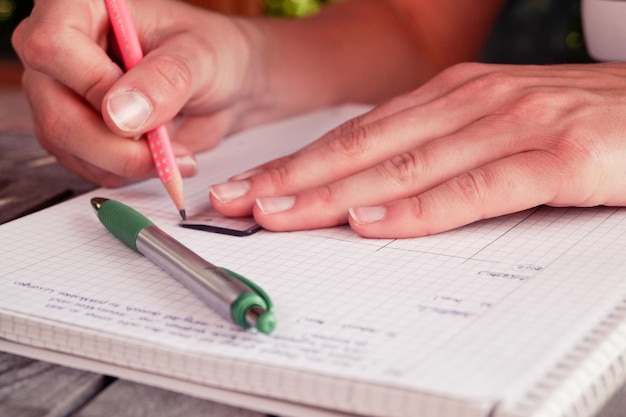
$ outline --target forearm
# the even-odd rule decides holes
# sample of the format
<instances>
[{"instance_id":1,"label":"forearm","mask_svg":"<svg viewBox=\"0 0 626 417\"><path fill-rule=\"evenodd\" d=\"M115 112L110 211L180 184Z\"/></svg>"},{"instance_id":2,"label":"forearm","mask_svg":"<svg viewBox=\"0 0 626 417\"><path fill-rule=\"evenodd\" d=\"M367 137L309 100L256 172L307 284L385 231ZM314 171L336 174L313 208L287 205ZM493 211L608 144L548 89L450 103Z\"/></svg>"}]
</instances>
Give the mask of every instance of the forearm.
<instances>
[{"instance_id":1,"label":"forearm","mask_svg":"<svg viewBox=\"0 0 626 417\"><path fill-rule=\"evenodd\" d=\"M252 100L246 112L253 123L308 110L321 106L347 102L377 103L415 88L448 66L458 62L476 59L502 1L498 0L485 0L481 7L477 7L473 0L441 0L435 4L429 1L413 0L351 0L327 7L320 13L310 18L289 20L277 19L262 19L241 22L252 46Z\"/></svg>"},{"instance_id":2,"label":"forearm","mask_svg":"<svg viewBox=\"0 0 626 417\"><path fill-rule=\"evenodd\" d=\"M242 22L253 47L253 93L256 116L262 119L281 117L321 106L345 102L363 102L376 103L414 87L434 74L435 70L420 53L407 29L387 2L378 0L355 0L327 7L319 14L309 18L293 20L273 19L260 19L249 22Z\"/></svg>"}]
</instances>

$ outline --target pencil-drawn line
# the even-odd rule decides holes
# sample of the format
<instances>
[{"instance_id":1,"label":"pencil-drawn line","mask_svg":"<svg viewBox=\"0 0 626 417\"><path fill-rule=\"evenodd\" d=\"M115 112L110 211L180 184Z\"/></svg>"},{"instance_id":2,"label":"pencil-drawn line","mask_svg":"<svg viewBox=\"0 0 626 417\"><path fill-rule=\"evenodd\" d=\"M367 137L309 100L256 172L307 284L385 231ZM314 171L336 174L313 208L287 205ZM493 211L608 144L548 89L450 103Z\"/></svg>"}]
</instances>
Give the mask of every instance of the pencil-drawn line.
<instances>
[{"instance_id":1,"label":"pencil-drawn line","mask_svg":"<svg viewBox=\"0 0 626 417\"><path fill-rule=\"evenodd\" d=\"M621 210L621 208L617 207L612 209L609 215L608 215L601 221L597 224L590 230L586 233L564 250L550 262L546 266L546 268L554 263L565 255L571 252L573 248L580 244L584 240L601 226L614 216L617 212ZM582 214L580 211L577 217Z\"/></svg>"},{"instance_id":2,"label":"pencil-drawn line","mask_svg":"<svg viewBox=\"0 0 626 417\"><path fill-rule=\"evenodd\" d=\"M393 249L395 248L389 248L389 246L390 245L393 243L394 243L399 239L392 239L391 241L384 245L378 248L377 251L379 251L383 249L388 249L386 248Z\"/></svg>"},{"instance_id":3,"label":"pencil-drawn line","mask_svg":"<svg viewBox=\"0 0 626 417\"><path fill-rule=\"evenodd\" d=\"M357 244L363 246L367 246L376 248L376 250L380 250L392 242L390 242L381 246L380 244L372 240L359 240L343 238L335 237L321 234L317 234L312 232L307 232L306 235L308 236L325 239L344 242L352 244Z\"/></svg>"},{"instance_id":4,"label":"pencil-drawn line","mask_svg":"<svg viewBox=\"0 0 626 417\"><path fill-rule=\"evenodd\" d=\"M417 253L426 255L437 256L454 259L460 259L466 261L471 261L492 263L496 264L500 262L487 259L483 260L465 256L435 252L426 251L413 249L409 249L393 247L389 247L385 246L380 248L379 250L384 249L386 250L399 251L410 253Z\"/></svg>"},{"instance_id":5,"label":"pencil-drawn line","mask_svg":"<svg viewBox=\"0 0 626 417\"><path fill-rule=\"evenodd\" d=\"M492 241L485 245L471 256L467 258L467 261L472 260L482 252L491 246L515 229L529 218L539 211L540 207L536 207L529 211L527 215L511 226L497 237L492 240Z\"/></svg>"}]
</instances>

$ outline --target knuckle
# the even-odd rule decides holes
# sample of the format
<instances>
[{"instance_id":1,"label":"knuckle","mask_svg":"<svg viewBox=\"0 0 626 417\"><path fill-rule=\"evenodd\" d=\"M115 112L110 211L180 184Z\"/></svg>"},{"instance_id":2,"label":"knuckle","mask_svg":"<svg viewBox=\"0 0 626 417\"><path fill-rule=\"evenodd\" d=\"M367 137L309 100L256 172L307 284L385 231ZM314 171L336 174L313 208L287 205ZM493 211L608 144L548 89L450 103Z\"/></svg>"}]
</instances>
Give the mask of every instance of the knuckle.
<instances>
[{"instance_id":1,"label":"knuckle","mask_svg":"<svg viewBox=\"0 0 626 417\"><path fill-rule=\"evenodd\" d=\"M17 25L12 34L10 40L11 40L11 44L15 51L19 54L21 50L24 38L25 27L28 23L29 19L30 18L26 17Z\"/></svg>"},{"instance_id":2,"label":"knuckle","mask_svg":"<svg viewBox=\"0 0 626 417\"><path fill-rule=\"evenodd\" d=\"M483 96L487 95L495 97L498 96L504 96L515 88L517 87L517 77L503 71L493 70L474 77L459 89L464 94L470 94L473 96Z\"/></svg>"},{"instance_id":3,"label":"knuckle","mask_svg":"<svg viewBox=\"0 0 626 417\"><path fill-rule=\"evenodd\" d=\"M356 117L348 120L338 126L329 132L328 135L329 139L334 140L338 139L350 134L353 131L358 129L361 125L365 119L365 115L360 115Z\"/></svg>"},{"instance_id":4,"label":"knuckle","mask_svg":"<svg viewBox=\"0 0 626 417\"><path fill-rule=\"evenodd\" d=\"M452 80L464 79L468 78L472 78L484 72L485 65L480 63L472 62L463 62L448 67L440 72L440 73L436 78L441 80L445 82Z\"/></svg>"},{"instance_id":5,"label":"knuckle","mask_svg":"<svg viewBox=\"0 0 626 417\"><path fill-rule=\"evenodd\" d=\"M513 121L531 118L536 124L541 125L554 120L555 112L559 112L560 106L554 106L559 98L555 94L556 92L545 89L534 89L526 92L517 100L512 105L509 112L513 117Z\"/></svg>"},{"instance_id":6,"label":"knuckle","mask_svg":"<svg viewBox=\"0 0 626 417\"><path fill-rule=\"evenodd\" d=\"M554 128L555 124L563 120L571 109L571 103L565 101L560 105L556 105L561 99L556 91L550 89L538 88L526 90L499 110L484 118L482 122L487 123L497 122L508 128L518 129L519 125L527 125L529 120L532 120L534 126L538 129Z\"/></svg>"},{"instance_id":7,"label":"knuckle","mask_svg":"<svg viewBox=\"0 0 626 417\"><path fill-rule=\"evenodd\" d=\"M333 206L337 201L338 196L339 192L328 185L323 185L313 190L314 199L319 202L325 207Z\"/></svg>"},{"instance_id":8,"label":"knuckle","mask_svg":"<svg viewBox=\"0 0 626 417\"><path fill-rule=\"evenodd\" d=\"M271 185L272 189L279 190L283 192L289 192L292 188L293 181L291 180L292 176L292 171L288 164L275 167L267 172L269 182Z\"/></svg>"},{"instance_id":9,"label":"knuckle","mask_svg":"<svg viewBox=\"0 0 626 417\"><path fill-rule=\"evenodd\" d=\"M169 56L163 55L155 58L155 67L158 74L164 82L160 86L162 97L168 97L181 91L186 91L189 87L192 77L192 71L190 63L185 59L180 56Z\"/></svg>"},{"instance_id":10,"label":"knuckle","mask_svg":"<svg viewBox=\"0 0 626 417\"><path fill-rule=\"evenodd\" d=\"M435 234L440 231L437 224L436 220L438 216L431 199L428 198L426 194L411 197L405 200L405 208L411 219L409 223L412 227L411 236L423 236Z\"/></svg>"},{"instance_id":11,"label":"knuckle","mask_svg":"<svg viewBox=\"0 0 626 417\"><path fill-rule=\"evenodd\" d=\"M413 184L418 177L423 173L426 164L421 153L416 151L411 152L406 152L396 155L377 166L378 173L384 178L387 178L394 182L400 187Z\"/></svg>"},{"instance_id":12,"label":"knuckle","mask_svg":"<svg viewBox=\"0 0 626 417\"><path fill-rule=\"evenodd\" d=\"M419 221L423 219L428 217L426 211L427 206L424 202L422 197L419 195L410 198L406 200L407 205L407 209L411 216L415 219Z\"/></svg>"},{"instance_id":13,"label":"knuckle","mask_svg":"<svg viewBox=\"0 0 626 417\"><path fill-rule=\"evenodd\" d=\"M474 97L478 99L493 100L494 97L508 97L514 90L517 86L518 81L516 76L500 70L487 70L479 66L482 64L463 64L451 69L441 77L442 89L447 92L437 101L445 106L454 105L466 105L468 97ZM450 83L457 86L453 89L448 91Z\"/></svg>"},{"instance_id":14,"label":"knuckle","mask_svg":"<svg viewBox=\"0 0 626 417\"><path fill-rule=\"evenodd\" d=\"M22 45L18 48L21 52L20 56L26 65L37 70L42 70L51 59L54 53L59 50L65 43L63 33L56 33L52 34L47 28L41 27L34 27L29 33L25 35Z\"/></svg>"},{"instance_id":15,"label":"knuckle","mask_svg":"<svg viewBox=\"0 0 626 417\"><path fill-rule=\"evenodd\" d=\"M474 169L458 176L450 180L447 185L451 193L461 201L461 203L470 207L479 207L484 201L488 183L484 171L480 169Z\"/></svg>"},{"instance_id":16,"label":"knuckle","mask_svg":"<svg viewBox=\"0 0 626 417\"><path fill-rule=\"evenodd\" d=\"M327 145L332 154L336 154L348 158L353 158L362 156L368 153L371 149L372 145L370 139L372 137L376 137L376 128L371 124L360 125L350 130L343 135L338 137L333 140L329 141Z\"/></svg>"}]
</instances>

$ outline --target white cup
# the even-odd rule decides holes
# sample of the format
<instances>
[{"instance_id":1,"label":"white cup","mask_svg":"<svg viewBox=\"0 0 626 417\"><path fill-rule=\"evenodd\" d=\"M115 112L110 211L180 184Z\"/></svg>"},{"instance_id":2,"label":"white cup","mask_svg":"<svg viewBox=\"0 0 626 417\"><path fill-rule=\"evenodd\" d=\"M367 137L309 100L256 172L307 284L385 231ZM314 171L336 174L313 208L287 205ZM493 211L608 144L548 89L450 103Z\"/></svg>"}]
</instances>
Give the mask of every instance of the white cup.
<instances>
[{"instance_id":1,"label":"white cup","mask_svg":"<svg viewBox=\"0 0 626 417\"><path fill-rule=\"evenodd\" d=\"M626 61L626 0L582 0L582 15L583 31L588 52L595 59L601 61Z\"/></svg>"}]
</instances>

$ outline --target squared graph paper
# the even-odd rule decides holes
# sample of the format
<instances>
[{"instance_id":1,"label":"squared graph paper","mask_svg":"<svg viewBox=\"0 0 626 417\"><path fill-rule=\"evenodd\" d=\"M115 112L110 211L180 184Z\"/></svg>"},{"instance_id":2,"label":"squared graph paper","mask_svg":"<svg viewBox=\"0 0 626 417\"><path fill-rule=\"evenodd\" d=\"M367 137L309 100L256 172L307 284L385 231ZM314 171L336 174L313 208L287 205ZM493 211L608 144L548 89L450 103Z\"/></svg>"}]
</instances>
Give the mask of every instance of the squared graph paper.
<instances>
[{"instance_id":1,"label":"squared graph paper","mask_svg":"<svg viewBox=\"0 0 626 417\"><path fill-rule=\"evenodd\" d=\"M383 415L415 415L416 410L465 410L462 404L475 403L476 416L488 412L499 402L519 399L584 339L626 296L626 211L617 208L561 209L543 207L484 221L438 235L414 239L363 239L346 227L277 234L262 230L244 238L180 228L177 212L157 179L114 190L100 189L0 227L0 337L23 344L172 378L172 390L178 380L348 412ZM141 212L169 234L217 266L225 266L255 281L270 294L275 304L278 326L271 336L247 332L220 317L164 271L117 240L98 221L88 201L95 196L117 199ZM198 158L201 173L183 184L189 216L209 211L208 186L303 145L364 108L348 106L319 112L235 135ZM299 136L301 141L280 140Z\"/></svg>"}]
</instances>

